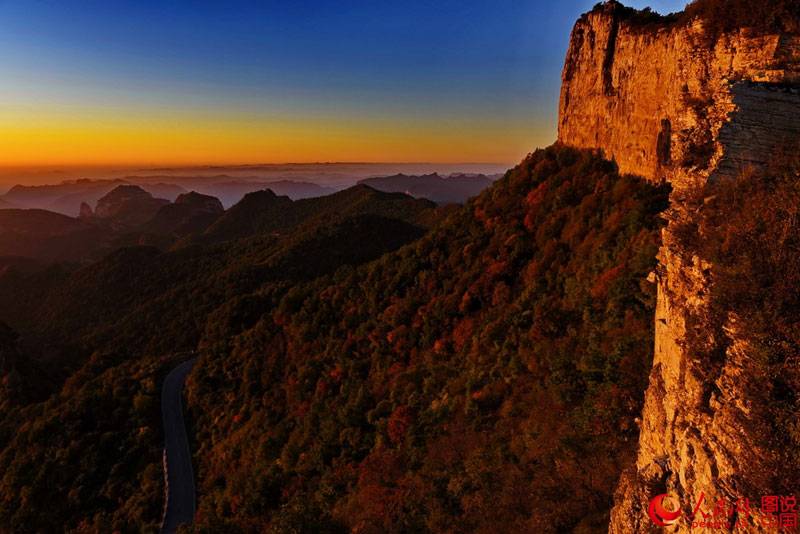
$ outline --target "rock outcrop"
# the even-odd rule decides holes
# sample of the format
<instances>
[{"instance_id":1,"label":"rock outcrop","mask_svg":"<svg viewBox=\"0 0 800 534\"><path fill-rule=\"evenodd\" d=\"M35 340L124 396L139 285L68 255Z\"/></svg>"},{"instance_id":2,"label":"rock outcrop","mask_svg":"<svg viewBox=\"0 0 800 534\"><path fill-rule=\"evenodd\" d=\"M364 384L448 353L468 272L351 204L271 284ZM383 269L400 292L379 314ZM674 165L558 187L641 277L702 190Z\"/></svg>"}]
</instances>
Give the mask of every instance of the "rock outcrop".
<instances>
[{"instance_id":1,"label":"rock outcrop","mask_svg":"<svg viewBox=\"0 0 800 534\"><path fill-rule=\"evenodd\" d=\"M78 218L84 220L90 220L94 219L94 213L91 208L85 201L80 204Z\"/></svg>"},{"instance_id":2,"label":"rock outcrop","mask_svg":"<svg viewBox=\"0 0 800 534\"><path fill-rule=\"evenodd\" d=\"M559 122L559 142L582 148L597 148L616 161L622 172L637 174L654 181L668 180L673 186L672 207L666 217L671 220L664 232L658 272L652 275L658 286L654 361L643 411L637 462L622 478L612 514L610 534L625 534L655 531L692 532L691 515L702 496L701 510L711 514L719 500L750 499L749 518L743 512L728 519L745 521L737 532L773 532L777 529L761 527L760 495L775 489L765 474L781 469L757 437L761 424L750 400L759 386L748 372L747 340L735 340L714 364L692 355L685 342L688 334L693 334L693 319L704 314L713 266L677 240L674 221L686 216L685 198L694 184L732 177L744 168L763 166L780 150L796 150L800 143L800 36L758 35L745 29L711 38L700 20L640 23L628 9L615 2L606 2L581 18L574 28L564 69ZM649 500L665 492L681 507L682 517L671 527L657 527L647 515Z\"/></svg>"}]
</instances>

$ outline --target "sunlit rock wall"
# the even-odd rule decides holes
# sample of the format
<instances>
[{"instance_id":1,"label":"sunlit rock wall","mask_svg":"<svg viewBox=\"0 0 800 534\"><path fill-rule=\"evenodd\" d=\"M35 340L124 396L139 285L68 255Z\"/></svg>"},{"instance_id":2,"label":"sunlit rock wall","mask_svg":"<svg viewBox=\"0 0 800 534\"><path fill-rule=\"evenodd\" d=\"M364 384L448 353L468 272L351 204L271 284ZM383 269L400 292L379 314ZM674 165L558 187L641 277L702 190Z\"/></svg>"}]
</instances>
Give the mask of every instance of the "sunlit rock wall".
<instances>
[{"instance_id":1,"label":"sunlit rock wall","mask_svg":"<svg viewBox=\"0 0 800 534\"><path fill-rule=\"evenodd\" d=\"M747 523L736 532L768 532L761 527L756 490L769 485L765 474L781 468L753 438L760 429L749 401L759 386L748 369L747 343L737 340L714 366L691 355L684 344L685 333L692 328L691 317L704 314L712 265L682 247L675 235L675 221L686 215L683 200L692 184L734 176L744 168L765 165L779 151L793 152L800 148L800 97L796 83L800 78L800 38L774 35L762 37L743 31L710 39L701 23L644 25L633 22L628 11L615 2L606 2L584 16L575 24L564 68L559 121L559 142L582 148L600 148L622 171L673 184L671 222L664 231L658 271L651 277L658 287L654 360L643 410L637 463L621 478L609 527L612 534L655 532L705 532L693 528L687 517L704 494L704 511L711 512L718 500L752 499L750 517L734 517ZM670 527L657 527L646 514L650 498L665 492L681 507L683 517Z\"/></svg>"}]
</instances>

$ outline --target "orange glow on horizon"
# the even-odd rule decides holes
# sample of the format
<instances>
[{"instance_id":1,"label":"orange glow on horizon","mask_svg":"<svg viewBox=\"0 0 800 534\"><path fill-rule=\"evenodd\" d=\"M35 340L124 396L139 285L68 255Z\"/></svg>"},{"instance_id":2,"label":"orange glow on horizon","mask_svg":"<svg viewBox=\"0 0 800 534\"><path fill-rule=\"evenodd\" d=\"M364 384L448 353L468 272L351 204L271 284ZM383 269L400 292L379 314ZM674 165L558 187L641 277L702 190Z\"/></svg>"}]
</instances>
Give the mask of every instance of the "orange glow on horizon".
<instances>
[{"instance_id":1,"label":"orange glow on horizon","mask_svg":"<svg viewBox=\"0 0 800 534\"><path fill-rule=\"evenodd\" d=\"M477 120L443 121L431 120L383 120L379 118L263 116L222 116L166 113L162 116L125 114L114 116L54 113L11 113L2 109L0 123L0 167L168 165L225 165L285 163L347 162L505 163L518 161L538 144L548 144L548 132L532 132L530 124L509 125Z\"/></svg>"}]
</instances>

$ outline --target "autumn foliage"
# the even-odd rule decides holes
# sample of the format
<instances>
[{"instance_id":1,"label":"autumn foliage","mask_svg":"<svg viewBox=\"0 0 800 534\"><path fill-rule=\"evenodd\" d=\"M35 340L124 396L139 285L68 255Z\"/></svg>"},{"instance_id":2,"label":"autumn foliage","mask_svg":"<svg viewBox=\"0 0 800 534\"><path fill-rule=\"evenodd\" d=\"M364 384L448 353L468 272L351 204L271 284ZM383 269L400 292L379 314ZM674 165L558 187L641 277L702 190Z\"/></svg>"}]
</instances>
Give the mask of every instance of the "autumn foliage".
<instances>
[{"instance_id":1,"label":"autumn foliage","mask_svg":"<svg viewBox=\"0 0 800 534\"><path fill-rule=\"evenodd\" d=\"M634 420L641 407L651 361L654 289L645 279L654 266L667 190L617 173L614 166L593 153L553 147L535 152L493 186L419 240L376 261L293 287L252 326L239 331L207 331L200 348L204 355L194 372L189 399L195 423L201 519L192 532L279 532L438 533L555 532L595 524L611 508L611 496L622 467L631 461L638 432ZM239 424L231 424L230 413L242 414Z\"/></svg>"},{"instance_id":2,"label":"autumn foliage","mask_svg":"<svg viewBox=\"0 0 800 534\"><path fill-rule=\"evenodd\" d=\"M119 250L99 262L74 271L59 268L26 277L2 278L11 295L28 294L25 306L0 305L6 316L23 326L22 337L0 325L0 368L5 379L0 395L0 534L30 531L93 534L155 532L163 507L159 390L164 376L193 349L201 356L188 382L186 407L198 496L196 526L180 530L195 533L538 533L597 530L609 508L620 471L632 461L638 430L634 420L641 408L652 356L654 289L645 279L654 267L668 190L617 173L614 165L591 152L556 146L533 153L486 191L460 208L409 210L409 201L381 204L380 215L324 213L280 235L258 235L164 252L146 246ZM45 374L18 341L49 338L54 356ZM369 200L373 195L363 188L350 193ZM436 225L426 231L421 219Z\"/></svg>"}]
</instances>

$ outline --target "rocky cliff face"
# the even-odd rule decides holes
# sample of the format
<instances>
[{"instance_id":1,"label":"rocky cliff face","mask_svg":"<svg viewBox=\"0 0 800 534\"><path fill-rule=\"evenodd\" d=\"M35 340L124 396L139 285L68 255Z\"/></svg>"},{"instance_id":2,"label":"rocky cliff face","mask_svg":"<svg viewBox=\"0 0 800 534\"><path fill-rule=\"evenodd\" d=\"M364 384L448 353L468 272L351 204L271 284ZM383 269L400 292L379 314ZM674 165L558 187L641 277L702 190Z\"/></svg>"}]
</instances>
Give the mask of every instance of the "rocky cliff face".
<instances>
[{"instance_id":1,"label":"rocky cliff face","mask_svg":"<svg viewBox=\"0 0 800 534\"><path fill-rule=\"evenodd\" d=\"M743 166L764 164L777 146L796 148L800 142L800 96L792 84L800 79L800 38L779 35L757 36L747 30L721 36L711 44L701 22L689 24L636 24L618 3L608 2L580 18L574 29L564 69L560 103L559 140L578 147L600 148L618 163L621 171L677 183L714 174L731 175Z\"/></svg>"},{"instance_id":2,"label":"rocky cliff face","mask_svg":"<svg viewBox=\"0 0 800 534\"><path fill-rule=\"evenodd\" d=\"M796 84L800 79L800 38L782 35L759 36L744 30L710 39L701 22L640 24L618 2L606 2L582 17L574 28L564 70L560 105L559 142L583 148L598 148L618 163L621 171L673 184L671 221L664 232L658 272L651 277L658 285L654 360L643 412L637 463L623 477L618 490L610 528L612 534L625 534L655 531L692 532L692 521L688 518L703 495L702 510L711 515L717 501L750 498L750 514L732 517L746 522L736 532L777 531L761 527L760 496L776 490L766 473L780 472L780 466L757 437L762 427L751 401L758 387L749 368L746 339L733 342L713 364L689 352L686 335L712 336L707 331L694 331L694 318L703 316L713 266L678 243L674 221L687 216L685 198L694 183L729 178L744 168L762 166L779 150L796 150L800 144L800 97ZM649 499L664 492L682 509L682 516L672 527L658 527L647 517Z\"/></svg>"}]
</instances>

